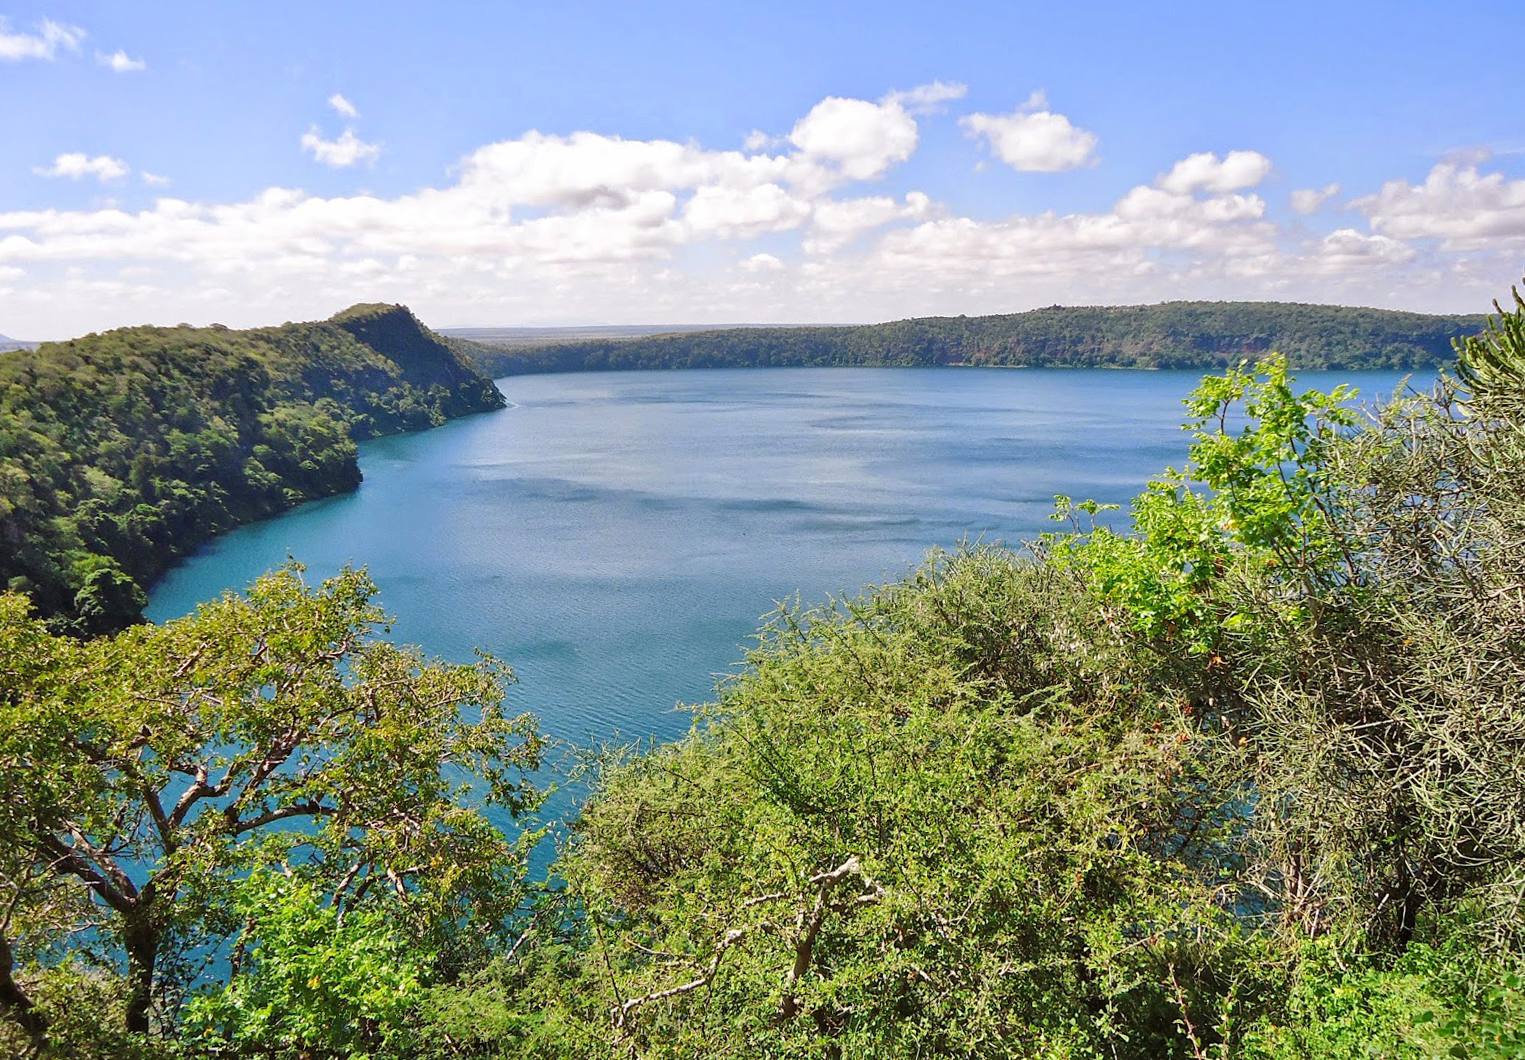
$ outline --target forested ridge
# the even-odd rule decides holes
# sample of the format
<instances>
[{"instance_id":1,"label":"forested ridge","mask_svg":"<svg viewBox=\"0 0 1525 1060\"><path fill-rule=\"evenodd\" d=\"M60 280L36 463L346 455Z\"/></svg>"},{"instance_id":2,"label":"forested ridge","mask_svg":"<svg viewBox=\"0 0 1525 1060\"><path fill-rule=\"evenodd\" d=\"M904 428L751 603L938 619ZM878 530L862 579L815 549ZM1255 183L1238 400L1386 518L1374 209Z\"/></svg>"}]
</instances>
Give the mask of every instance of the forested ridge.
<instances>
[{"instance_id":1,"label":"forested ridge","mask_svg":"<svg viewBox=\"0 0 1525 1060\"><path fill-rule=\"evenodd\" d=\"M325 321L235 331L222 327L130 327L7 353L0 360L0 584L31 595L40 613L79 633L103 632L138 618L146 588L170 563L219 531L283 510L308 499L354 488L360 480L355 441L373 436L438 425L451 417L503 406L501 394L451 343L429 331L403 306L357 305Z\"/></svg>"},{"instance_id":2,"label":"forested ridge","mask_svg":"<svg viewBox=\"0 0 1525 1060\"><path fill-rule=\"evenodd\" d=\"M950 365L1051 367L1223 368L1276 350L1296 369L1422 369L1452 362L1452 339L1477 332L1484 321L1480 315L1438 316L1378 309L1268 302L1173 302L1154 305L1114 307L1052 307L1009 315L917 318L862 326L747 327L640 337L563 341L498 341L484 335L478 362L493 377L523 373L584 370L790 366L927 366Z\"/></svg>"},{"instance_id":3,"label":"forested ridge","mask_svg":"<svg viewBox=\"0 0 1525 1060\"><path fill-rule=\"evenodd\" d=\"M1525 303L1516 295L1429 388L1362 409L1347 389L1300 389L1279 355L1204 377L1185 402L1183 459L1142 486L1121 526L1090 501L1056 497L1053 529L1021 552L985 545L932 555L902 580L815 606L785 605L765 620L755 647L673 744L553 748L510 702L512 673L495 658L452 664L391 643L368 575L349 569L316 586L291 564L176 620L89 638L58 633L17 592L0 594L0 1053L49 1058L368 1060L992 1057L1266 1060L1525 1056ZM582 784L588 796L569 831L548 836L536 814L550 775ZM550 872L531 873L531 850L555 842Z\"/></svg>"}]
</instances>

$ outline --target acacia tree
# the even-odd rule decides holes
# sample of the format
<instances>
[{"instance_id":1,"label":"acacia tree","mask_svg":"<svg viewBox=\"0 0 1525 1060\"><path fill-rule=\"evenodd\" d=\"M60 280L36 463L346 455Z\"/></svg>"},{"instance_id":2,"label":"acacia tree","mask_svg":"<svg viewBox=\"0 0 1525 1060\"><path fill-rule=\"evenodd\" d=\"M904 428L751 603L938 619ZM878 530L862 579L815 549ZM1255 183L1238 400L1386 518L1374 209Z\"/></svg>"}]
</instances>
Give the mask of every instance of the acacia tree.
<instances>
[{"instance_id":1,"label":"acacia tree","mask_svg":"<svg viewBox=\"0 0 1525 1060\"><path fill-rule=\"evenodd\" d=\"M359 905L390 902L397 924L415 937L483 938L480 924L497 924L523 900L524 857L534 833L510 840L488 814L520 815L538 801L526 774L538 766L542 744L528 715L511 717L502 710L508 668L483 655L474 665L443 664L374 637L387 621L371 601L376 588L363 572L347 570L313 591L294 565L258 579L244 597L228 594L186 618L83 643L51 635L18 595L0 597L0 839L6 893L0 895L0 1006L36 1044L48 1035L49 1015L27 987L44 975L46 947L73 932L69 947L125 969L123 1029L136 1035L170 1023L180 990L196 972L191 962L239 927L231 896L237 879L262 866L309 880L341 912Z\"/></svg>"}]
</instances>

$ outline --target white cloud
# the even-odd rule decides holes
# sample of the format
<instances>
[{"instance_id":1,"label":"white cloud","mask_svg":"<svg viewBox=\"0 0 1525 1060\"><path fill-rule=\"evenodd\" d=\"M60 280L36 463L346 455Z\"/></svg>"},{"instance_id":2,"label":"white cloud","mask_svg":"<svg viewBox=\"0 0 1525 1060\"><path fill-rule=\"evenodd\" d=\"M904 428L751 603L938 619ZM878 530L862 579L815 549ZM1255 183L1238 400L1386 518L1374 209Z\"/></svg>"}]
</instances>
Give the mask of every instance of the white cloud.
<instances>
[{"instance_id":1,"label":"white cloud","mask_svg":"<svg viewBox=\"0 0 1525 1060\"><path fill-rule=\"evenodd\" d=\"M732 151L708 151L696 145L662 140L632 140L588 132L559 136L530 131L520 137L479 148L462 162L460 186L473 197L506 210L513 206L574 209L623 206L641 192L691 190L709 185L744 190L811 175L790 158Z\"/></svg>"},{"instance_id":2,"label":"white cloud","mask_svg":"<svg viewBox=\"0 0 1525 1060\"><path fill-rule=\"evenodd\" d=\"M1076 277L1108 271L1117 276L1157 266L1164 256L1188 260L1273 251L1276 232L1262 217L1264 204L1252 196L1208 197L1177 196L1154 188L1134 188L1107 213L1018 215L1001 221L980 221L964 217L940 218L885 235L877 251L884 266L895 271L979 284L1012 277Z\"/></svg>"},{"instance_id":3,"label":"white cloud","mask_svg":"<svg viewBox=\"0 0 1525 1060\"><path fill-rule=\"evenodd\" d=\"M967 86L962 83L937 80L908 90L891 91L884 98L884 102L898 104L911 114L927 114L936 112L944 104L964 97L967 93Z\"/></svg>"},{"instance_id":4,"label":"white cloud","mask_svg":"<svg viewBox=\"0 0 1525 1060\"><path fill-rule=\"evenodd\" d=\"M78 180L88 176L103 182L118 179L130 172L130 167L123 161L107 155L88 156L81 152L59 154L51 166L33 168L38 175Z\"/></svg>"},{"instance_id":5,"label":"white cloud","mask_svg":"<svg viewBox=\"0 0 1525 1060\"><path fill-rule=\"evenodd\" d=\"M5 300L12 328L39 338L144 319L226 320L229 324L325 315L348 301L405 301L427 318L447 322L576 322L594 306L608 320L864 320L934 313L1007 312L1042 304L1145 301L1184 297L1275 297L1451 309L1486 300L1458 295L1495 285L1519 264L1487 249L1461 256L1436 249L1435 232L1461 233L1481 216L1508 218L1521 184L1463 167L1438 168L1426 185L1391 184L1361 201L1372 225L1309 235L1308 226L1275 224L1255 187L1271 166L1258 152L1192 156L1149 184L1122 189L1110 205L1068 212L1030 210L994 219L957 215L922 192L893 195L849 183L883 176L915 150L918 132L904 95L872 101L831 97L810 110L783 141L761 136L748 151L581 132L559 135L533 131L473 150L440 181L407 194L322 196L279 186L235 202L195 202L154 191L148 207L114 206L0 211L0 268L26 268ZM52 168L99 176L97 160L81 154ZM1037 98L1025 110L1047 110Z\"/></svg>"},{"instance_id":6,"label":"white cloud","mask_svg":"<svg viewBox=\"0 0 1525 1060\"><path fill-rule=\"evenodd\" d=\"M894 166L909 158L917 146L919 131L914 115L932 113L947 101L962 97L967 89L963 85L936 81L909 89L892 91L876 101L832 96L822 100L794 124L787 136L775 137L755 129L743 141L747 152L794 149L787 155L769 156L772 162L783 164L782 179L807 195L818 195L843 182L878 180Z\"/></svg>"},{"instance_id":7,"label":"white cloud","mask_svg":"<svg viewBox=\"0 0 1525 1060\"><path fill-rule=\"evenodd\" d=\"M131 58L124 50L119 49L111 54L96 52L96 59L98 64L108 68L117 73L139 72L144 70L148 67L144 60Z\"/></svg>"},{"instance_id":8,"label":"white cloud","mask_svg":"<svg viewBox=\"0 0 1525 1060\"><path fill-rule=\"evenodd\" d=\"M778 185L770 183L744 189L719 185L709 185L696 189L683 212L683 216L693 234L735 238L797 227L810 214L810 206Z\"/></svg>"},{"instance_id":9,"label":"white cloud","mask_svg":"<svg viewBox=\"0 0 1525 1060\"><path fill-rule=\"evenodd\" d=\"M166 186L170 184L172 180L168 177L147 171L141 171L140 176L144 184L151 186Z\"/></svg>"},{"instance_id":10,"label":"white cloud","mask_svg":"<svg viewBox=\"0 0 1525 1060\"><path fill-rule=\"evenodd\" d=\"M1315 260L1322 271L1343 271L1375 265L1402 264L1413 261L1418 252L1407 243L1381 235L1368 235L1351 228L1341 228L1325 236L1318 245Z\"/></svg>"},{"instance_id":11,"label":"white cloud","mask_svg":"<svg viewBox=\"0 0 1525 1060\"><path fill-rule=\"evenodd\" d=\"M1292 208L1299 214L1310 215L1319 211L1324 204L1340 193L1339 183L1330 183L1321 188L1315 189L1299 189L1292 192L1290 198Z\"/></svg>"},{"instance_id":12,"label":"white cloud","mask_svg":"<svg viewBox=\"0 0 1525 1060\"><path fill-rule=\"evenodd\" d=\"M822 201L815 206L811 219L811 235L805 240L804 249L811 254L833 253L861 234L899 220L926 218L932 211L931 199L922 192L907 193L903 203L887 196Z\"/></svg>"},{"instance_id":13,"label":"white cloud","mask_svg":"<svg viewBox=\"0 0 1525 1060\"><path fill-rule=\"evenodd\" d=\"M359 117L359 113L355 105L342 94L336 92L328 98L327 103L334 111L343 117L352 120Z\"/></svg>"},{"instance_id":14,"label":"white cloud","mask_svg":"<svg viewBox=\"0 0 1525 1060\"><path fill-rule=\"evenodd\" d=\"M1189 194L1177 194L1154 187L1139 186L1130 190L1114 207L1115 215L1125 220L1138 222L1172 219L1193 218L1212 223L1223 223L1258 219L1264 215L1265 203L1258 195L1236 194L1198 198Z\"/></svg>"},{"instance_id":15,"label":"white cloud","mask_svg":"<svg viewBox=\"0 0 1525 1060\"><path fill-rule=\"evenodd\" d=\"M357 137L352 129L346 128L340 136L333 140L324 140L314 125L303 135L300 142L303 149L311 153L316 160L325 165L337 168L349 167L362 162L373 162L379 155L381 149L378 144L364 142Z\"/></svg>"},{"instance_id":16,"label":"white cloud","mask_svg":"<svg viewBox=\"0 0 1525 1060\"><path fill-rule=\"evenodd\" d=\"M880 177L892 166L908 159L915 149L918 138L917 124L900 101L889 97L877 103L859 99L827 97L812 108L790 131L789 140L806 160L825 165L847 180L867 180Z\"/></svg>"},{"instance_id":17,"label":"white cloud","mask_svg":"<svg viewBox=\"0 0 1525 1060\"><path fill-rule=\"evenodd\" d=\"M1389 181L1375 194L1356 199L1351 205L1368 216L1373 231L1398 239L1437 239L1447 250L1483 250L1502 242L1515 245L1525 241L1525 179L1509 180L1501 173L1482 174L1476 165L1447 161L1433 167L1422 184L1412 185L1403 180Z\"/></svg>"},{"instance_id":18,"label":"white cloud","mask_svg":"<svg viewBox=\"0 0 1525 1060\"><path fill-rule=\"evenodd\" d=\"M1258 185L1271 171L1271 161L1261 153L1250 150L1236 150L1227 153L1221 160L1215 153L1204 152L1191 155L1175 164L1171 170L1157 181L1157 185L1164 190L1179 194L1186 194L1199 190L1215 192L1227 192Z\"/></svg>"},{"instance_id":19,"label":"white cloud","mask_svg":"<svg viewBox=\"0 0 1525 1060\"><path fill-rule=\"evenodd\" d=\"M0 17L0 61L20 61L30 59L50 61L56 58L60 49L76 51L87 33L78 27L46 19L38 23L34 33L12 32L6 19Z\"/></svg>"},{"instance_id":20,"label":"white cloud","mask_svg":"<svg viewBox=\"0 0 1525 1060\"><path fill-rule=\"evenodd\" d=\"M1098 137L1090 131L1074 126L1067 116L1052 112L1043 93L1039 91L1030 96L1027 102L1008 115L973 113L959 120L968 135L983 139L991 151L1006 164L1019 171L1057 172L1094 164Z\"/></svg>"}]
</instances>

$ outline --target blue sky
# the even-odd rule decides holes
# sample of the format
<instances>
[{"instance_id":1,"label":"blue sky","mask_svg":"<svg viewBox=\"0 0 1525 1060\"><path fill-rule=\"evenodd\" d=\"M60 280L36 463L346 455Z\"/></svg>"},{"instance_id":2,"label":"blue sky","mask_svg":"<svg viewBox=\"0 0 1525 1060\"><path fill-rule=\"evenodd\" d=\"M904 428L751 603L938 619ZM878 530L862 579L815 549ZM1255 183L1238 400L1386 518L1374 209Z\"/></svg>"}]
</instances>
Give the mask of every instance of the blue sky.
<instances>
[{"instance_id":1,"label":"blue sky","mask_svg":"<svg viewBox=\"0 0 1525 1060\"><path fill-rule=\"evenodd\" d=\"M1518 5L1349 3L1259 5L845 4L7 4L0 0L0 333L43 339L139 321L256 323L325 315L355 300L406 301L437 326L529 323L877 320L914 314L1013 311L1045 304L1118 303L1183 298L1285 298L1447 311L1478 311L1525 270L1525 124L1518 114L1518 67L1509 46L1525 29Z\"/></svg>"}]
</instances>

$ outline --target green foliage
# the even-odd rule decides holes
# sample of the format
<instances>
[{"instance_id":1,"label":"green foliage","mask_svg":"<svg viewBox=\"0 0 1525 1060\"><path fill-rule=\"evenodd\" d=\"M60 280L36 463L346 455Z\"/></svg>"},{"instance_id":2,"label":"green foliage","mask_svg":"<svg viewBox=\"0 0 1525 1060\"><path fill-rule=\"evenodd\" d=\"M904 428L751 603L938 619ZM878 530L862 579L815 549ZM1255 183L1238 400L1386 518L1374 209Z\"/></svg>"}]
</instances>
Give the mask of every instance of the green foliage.
<instances>
[{"instance_id":1,"label":"green foliage","mask_svg":"<svg viewBox=\"0 0 1525 1060\"><path fill-rule=\"evenodd\" d=\"M128 328L11 354L0 360L0 587L30 594L42 614L78 634L95 634L122 628L140 617L144 588L172 562L216 532L359 484L355 439L437 425L449 417L502 406L502 396L449 345L422 326L403 306L354 307L331 321L238 332L222 328Z\"/></svg>"},{"instance_id":2,"label":"green foliage","mask_svg":"<svg viewBox=\"0 0 1525 1060\"><path fill-rule=\"evenodd\" d=\"M1085 535L1046 537L1047 556L1057 564L1082 570L1104 598L1118 606L1128 622L1141 633L1199 655L1219 648L1225 629L1244 628L1254 617L1223 605L1214 595L1231 567L1247 568L1316 588L1350 572L1345 545L1329 517L1332 487L1326 465L1328 450L1354 421L1346 406L1353 394L1343 385L1330 393L1292 391L1284 359L1272 356L1251 372L1239 367L1204 381L1185 402L1194 420L1185 426L1193 439L1186 470L1169 469L1132 503L1132 532L1119 533L1095 526ZM1096 507L1077 509L1068 498L1060 496L1055 520L1071 519L1077 510L1095 515ZM1229 418L1240 410L1248 422L1234 430ZM1286 618L1296 620L1298 603L1290 603Z\"/></svg>"},{"instance_id":3,"label":"green foliage","mask_svg":"<svg viewBox=\"0 0 1525 1060\"><path fill-rule=\"evenodd\" d=\"M90 967L126 971L119 984L125 1031L140 1035L173 1025L181 994L204 959L251 914L235 883L262 867L293 875L292 917L309 895L322 893L331 904L359 927L384 921L441 967L485 959L497 929L525 901L525 858L538 833L506 837L488 815L520 815L539 801L525 776L539 765L541 742L530 719L502 711L508 669L486 657L474 665L445 665L373 637L384 617L371 603L374 587L363 573L347 571L313 591L289 568L259 579L243 597L230 594L184 619L80 643L48 632L15 594L0 597L0 865L9 895L0 926L0 994L44 1029L61 1018L27 984L47 981L61 942ZM276 948L264 974L277 977L286 951Z\"/></svg>"},{"instance_id":4,"label":"green foliage","mask_svg":"<svg viewBox=\"0 0 1525 1060\"><path fill-rule=\"evenodd\" d=\"M1010 315L918 318L864 326L741 328L612 339L530 340L479 333L469 355L493 376L538 372L612 369L862 365L881 366L988 365L1042 367L1221 368L1280 349L1296 367L1353 369L1437 367L1451 362L1453 340L1477 332L1484 322L1477 316L1434 316L1374 309L1282 303L1216 302L1171 302L1146 307L1052 307Z\"/></svg>"},{"instance_id":5,"label":"green foliage","mask_svg":"<svg viewBox=\"0 0 1525 1060\"><path fill-rule=\"evenodd\" d=\"M383 909L360 909L343 916L334 906L322 904L318 890L310 883L260 872L242 884L234 906L245 924L238 942L238 967L226 986L194 996L187 1006L182 1034L185 1046L201 1056L338 1057L354 1060L374 1056L406 1055L414 1046L412 1012L421 1001L429 968L425 952L411 945Z\"/></svg>"},{"instance_id":6,"label":"green foliage","mask_svg":"<svg viewBox=\"0 0 1525 1060\"><path fill-rule=\"evenodd\" d=\"M1246 1035L1244 1056L1258 1060L1398 1058L1464 1057L1476 1060L1500 1060L1525 1054L1525 998L1519 969L1481 956L1461 938L1439 947L1417 942L1388 967L1341 952L1330 944L1311 944L1291 987L1283 1016L1261 1020Z\"/></svg>"},{"instance_id":7,"label":"green foliage","mask_svg":"<svg viewBox=\"0 0 1525 1060\"><path fill-rule=\"evenodd\" d=\"M121 975L114 969L97 966L84 955L71 955L47 966L33 965L25 969L26 992L37 1013L46 1014L46 1034L36 1038L26 1035L15 1022L0 1023L0 1055L68 1060L162 1060L176 1051L171 1043L148 1040L125 1030L125 990ZM15 1019L15 1010L5 1013Z\"/></svg>"},{"instance_id":8,"label":"green foliage","mask_svg":"<svg viewBox=\"0 0 1525 1060\"><path fill-rule=\"evenodd\" d=\"M1496 315L1489 318L1483 332L1454 340L1460 379L1476 396L1483 397L1511 394L1517 397L1525 393L1525 302L1517 288L1511 288L1514 307L1507 311L1495 300L1494 305Z\"/></svg>"},{"instance_id":9,"label":"green foliage","mask_svg":"<svg viewBox=\"0 0 1525 1060\"><path fill-rule=\"evenodd\" d=\"M1271 361L1254 377L1238 371L1205 382L1187 403L1194 414L1192 461L1185 472L1170 472L1135 503L1132 533L1100 530L1048 539L1050 560L1081 573L1118 617L1174 668L1204 731L1242 746L1244 779L1256 808L1246 847L1248 875L1288 932L1315 936L1337 926L1379 950L1404 947L1425 929L1424 919L1467 899L1489 909L1474 925L1482 945L1510 947L1518 936L1525 805L1517 765L1525 740L1517 693L1525 684L1525 624L1510 603L1525 578L1525 555L1517 546L1525 520L1525 454L1520 421L1494 404L1486 416L1458 416L1451 385L1394 402L1361 430L1339 407L1346 394L1292 394L1280 361ZM1233 428L1228 411L1239 403L1249 423Z\"/></svg>"}]
</instances>

